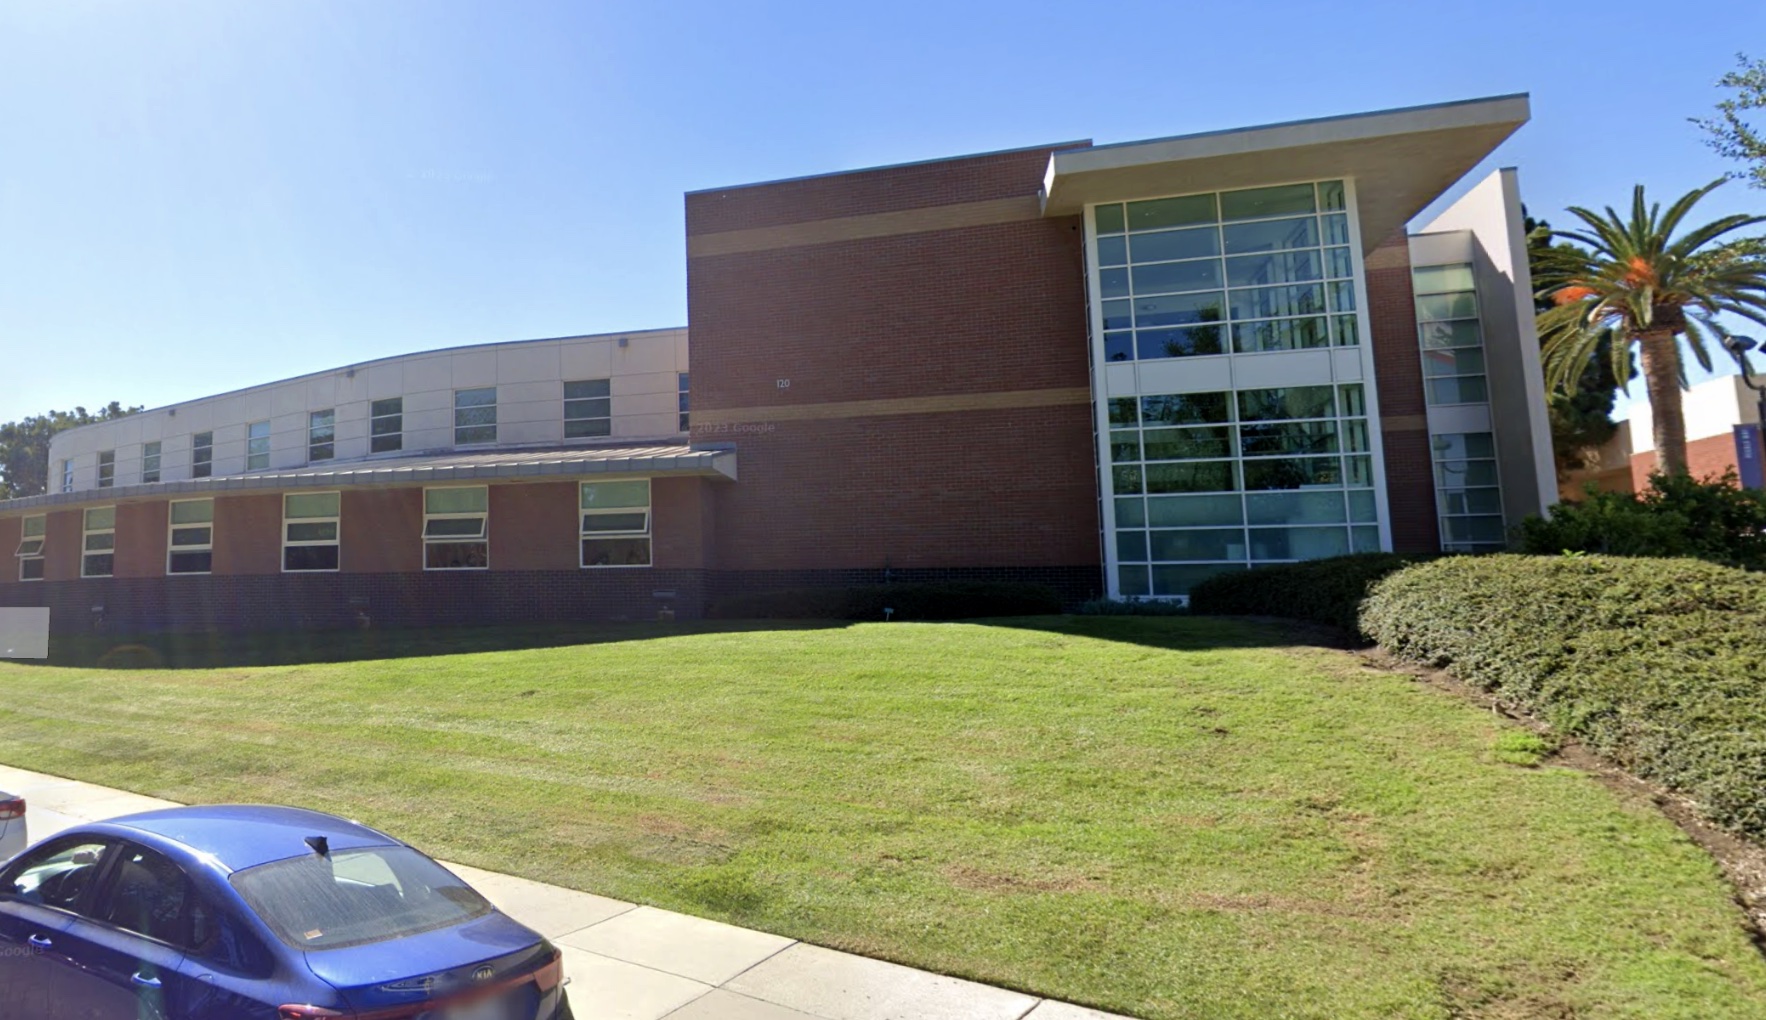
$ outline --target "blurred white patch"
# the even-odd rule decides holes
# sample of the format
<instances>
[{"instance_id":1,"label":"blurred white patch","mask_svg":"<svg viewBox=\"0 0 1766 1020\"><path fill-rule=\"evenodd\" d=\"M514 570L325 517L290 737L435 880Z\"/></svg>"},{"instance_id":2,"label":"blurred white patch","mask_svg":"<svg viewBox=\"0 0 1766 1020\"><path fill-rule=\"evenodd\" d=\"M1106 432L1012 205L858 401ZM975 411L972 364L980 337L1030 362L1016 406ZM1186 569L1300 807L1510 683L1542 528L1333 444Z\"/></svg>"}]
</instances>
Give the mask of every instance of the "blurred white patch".
<instances>
[{"instance_id":1,"label":"blurred white patch","mask_svg":"<svg viewBox=\"0 0 1766 1020\"><path fill-rule=\"evenodd\" d=\"M45 607L0 608L0 658L27 658L44 659L48 657L50 617L50 609Z\"/></svg>"}]
</instances>

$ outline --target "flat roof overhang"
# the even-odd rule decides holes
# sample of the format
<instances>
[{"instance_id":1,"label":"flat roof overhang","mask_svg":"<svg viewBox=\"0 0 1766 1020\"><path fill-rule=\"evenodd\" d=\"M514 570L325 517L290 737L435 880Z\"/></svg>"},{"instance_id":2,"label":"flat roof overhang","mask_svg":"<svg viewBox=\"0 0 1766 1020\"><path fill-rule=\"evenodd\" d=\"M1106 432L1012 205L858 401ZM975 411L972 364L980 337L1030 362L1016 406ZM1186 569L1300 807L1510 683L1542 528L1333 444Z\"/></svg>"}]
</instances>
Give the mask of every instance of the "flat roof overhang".
<instances>
[{"instance_id":1,"label":"flat roof overhang","mask_svg":"<svg viewBox=\"0 0 1766 1020\"><path fill-rule=\"evenodd\" d=\"M390 487L501 481L538 481L571 478L587 480L599 476L701 476L733 480L738 476L734 447L697 447L681 444L461 453L436 453L205 478L53 493L0 502L0 513L26 512L62 506L109 503L159 497L200 497L256 491Z\"/></svg>"},{"instance_id":2,"label":"flat roof overhang","mask_svg":"<svg viewBox=\"0 0 1766 1020\"><path fill-rule=\"evenodd\" d=\"M1079 214L1089 204L1328 179L1355 179L1363 248L1369 251L1398 230L1467 173L1530 118L1530 106L1526 93L1072 150L1052 154L1041 190L1044 216Z\"/></svg>"}]
</instances>

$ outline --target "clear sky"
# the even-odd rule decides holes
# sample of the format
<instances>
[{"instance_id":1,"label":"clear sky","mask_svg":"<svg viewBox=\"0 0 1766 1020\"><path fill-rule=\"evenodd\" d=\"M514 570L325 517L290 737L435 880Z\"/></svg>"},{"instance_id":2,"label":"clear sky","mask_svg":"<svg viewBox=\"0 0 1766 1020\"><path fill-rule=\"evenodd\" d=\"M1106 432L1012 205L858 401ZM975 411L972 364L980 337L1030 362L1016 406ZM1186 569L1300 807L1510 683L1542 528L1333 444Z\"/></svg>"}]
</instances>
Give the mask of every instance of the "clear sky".
<instances>
[{"instance_id":1,"label":"clear sky","mask_svg":"<svg viewBox=\"0 0 1766 1020\"><path fill-rule=\"evenodd\" d=\"M1530 210L1565 226L1564 205L1626 203L1634 181L1668 199L1727 170L1685 118L1708 113L1738 48L1766 54L1766 3L1616 0L1591 10L1512 0L1181 3L757 2L539 2L535 0L112 0L0 0L0 421L110 399L152 406L375 357L451 345L685 324L684 190L1073 139L1113 142L1522 91L1531 92L1535 118L1490 161L1518 167ZM1766 194L1733 182L1703 212L1766 211Z\"/></svg>"}]
</instances>

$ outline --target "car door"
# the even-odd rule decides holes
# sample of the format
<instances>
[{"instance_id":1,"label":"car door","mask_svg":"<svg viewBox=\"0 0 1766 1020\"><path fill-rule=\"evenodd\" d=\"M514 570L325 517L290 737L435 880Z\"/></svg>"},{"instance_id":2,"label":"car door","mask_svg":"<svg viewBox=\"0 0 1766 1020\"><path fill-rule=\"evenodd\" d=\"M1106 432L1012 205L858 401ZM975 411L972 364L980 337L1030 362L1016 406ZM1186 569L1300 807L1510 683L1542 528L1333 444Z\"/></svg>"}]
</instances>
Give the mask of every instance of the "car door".
<instances>
[{"instance_id":1,"label":"car door","mask_svg":"<svg viewBox=\"0 0 1766 1020\"><path fill-rule=\"evenodd\" d=\"M83 968L64 932L92 896L116 850L116 844L101 838L74 835L51 841L16 858L0 875L0 1017L59 1018L65 1015L79 1016L104 991Z\"/></svg>"},{"instance_id":2,"label":"car door","mask_svg":"<svg viewBox=\"0 0 1766 1020\"><path fill-rule=\"evenodd\" d=\"M162 853L137 844L123 843L117 848L98 889L58 936L82 973L86 992L76 1004L60 1004L54 1020L187 1020L168 1009L169 985L175 985L189 930L190 882L179 867Z\"/></svg>"}]
</instances>

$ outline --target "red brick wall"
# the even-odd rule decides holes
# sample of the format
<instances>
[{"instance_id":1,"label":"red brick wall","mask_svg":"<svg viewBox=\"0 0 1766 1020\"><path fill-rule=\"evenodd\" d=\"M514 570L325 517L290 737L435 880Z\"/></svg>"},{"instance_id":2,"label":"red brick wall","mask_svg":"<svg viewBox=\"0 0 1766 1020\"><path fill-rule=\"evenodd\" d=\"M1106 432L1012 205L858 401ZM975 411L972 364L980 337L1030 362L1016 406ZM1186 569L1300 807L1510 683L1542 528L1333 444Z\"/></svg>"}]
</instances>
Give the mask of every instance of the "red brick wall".
<instances>
[{"instance_id":1,"label":"red brick wall","mask_svg":"<svg viewBox=\"0 0 1766 1020\"><path fill-rule=\"evenodd\" d=\"M568 482L492 485L489 491L491 550L490 565L492 570L554 570L579 569L580 561L577 482Z\"/></svg>"},{"instance_id":2,"label":"red brick wall","mask_svg":"<svg viewBox=\"0 0 1766 1020\"><path fill-rule=\"evenodd\" d=\"M1687 445L1688 472L1695 479L1715 479L1728 472L1738 470L1736 443L1733 432L1689 441ZM1633 491L1641 492L1648 488L1650 474L1656 470L1656 453L1652 450L1636 454L1630 459Z\"/></svg>"},{"instance_id":3,"label":"red brick wall","mask_svg":"<svg viewBox=\"0 0 1766 1020\"><path fill-rule=\"evenodd\" d=\"M686 197L688 235L754 228L1035 194L1052 150L1085 147L1090 142L1078 141L979 156L689 193ZM696 330L701 322L688 318Z\"/></svg>"},{"instance_id":4,"label":"red brick wall","mask_svg":"<svg viewBox=\"0 0 1766 1020\"><path fill-rule=\"evenodd\" d=\"M15 554L22 539L22 517L0 518L0 584L19 581L19 563Z\"/></svg>"},{"instance_id":5,"label":"red brick wall","mask_svg":"<svg viewBox=\"0 0 1766 1020\"><path fill-rule=\"evenodd\" d=\"M421 533L423 512L422 488L343 490L340 504L340 568L343 572L372 574L420 571L423 566Z\"/></svg>"},{"instance_id":6,"label":"red brick wall","mask_svg":"<svg viewBox=\"0 0 1766 1020\"><path fill-rule=\"evenodd\" d=\"M1366 259L1366 282L1369 304L1368 315L1372 336L1394 549L1403 552L1438 550L1440 543L1417 326L1406 235L1401 231L1383 241Z\"/></svg>"},{"instance_id":7,"label":"red brick wall","mask_svg":"<svg viewBox=\"0 0 1766 1020\"><path fill-rule=\"evenodd\" d=\"M1046 407L987 406L936 413L901 408L860 416L843 402L937 396L964 399L1027 391L1083 390L1089 386L1080 219L1038 219L1034 205L1050 150L1040 149L691 195L687 199L688 235L1011 198L1025 199L1027 219L689 258L689 301L695 381L696 442L733 442L741 452L741 481L713 488L713 545L720 570L767 570L896 566L955 567L1098 564L1095 466L1088 404L1079 399ZM714 412L739 409L748 420L730 424Z\"/></svg>"},{"instance_id":8,"label":"red brick wall","mask_svg":"<svg viewBox=\"0 0 1766 1020\"><path fill-rule=\"evenodd\" d=\"M706 489L720 484L700 477L670 477L652 479L652 498L653 565L658 568L702 568L709 565L710 503Z\"/></svg>"},{"instance_id":9,"label":"red brick wall","mask_svg":"<svg viewBox=\"0 0 1766 1020\"><path fill-rule=\"evenodd\" d=\"M83 510L48 511L46 523L45 566L45 580L51 581L78 579L80 575L81 547L83 540Z\"/></svg>"},{"instance_id":10,"label":"red brick wall","mask_svg":"<svg viewBox=\"0 0 1766 1020\"><path fill-rule=\"evenodd\" d=\"M115 577L156 577L164 575L168 539L167 504L164 500L144 503L130 503L117 506Z\"/></svg>"},{"instance_id":11,"label":"red brick wall","mask_svg":"<svg viewBox=\"0 0 1766 1020\"><path fill-rule=\"evenodd\" d=\"M214 499L213 572L217 574L267 574L281 572L282 498L280 494L255 494L250 495L219 497Z\"/></svg>"}]
</instances>

